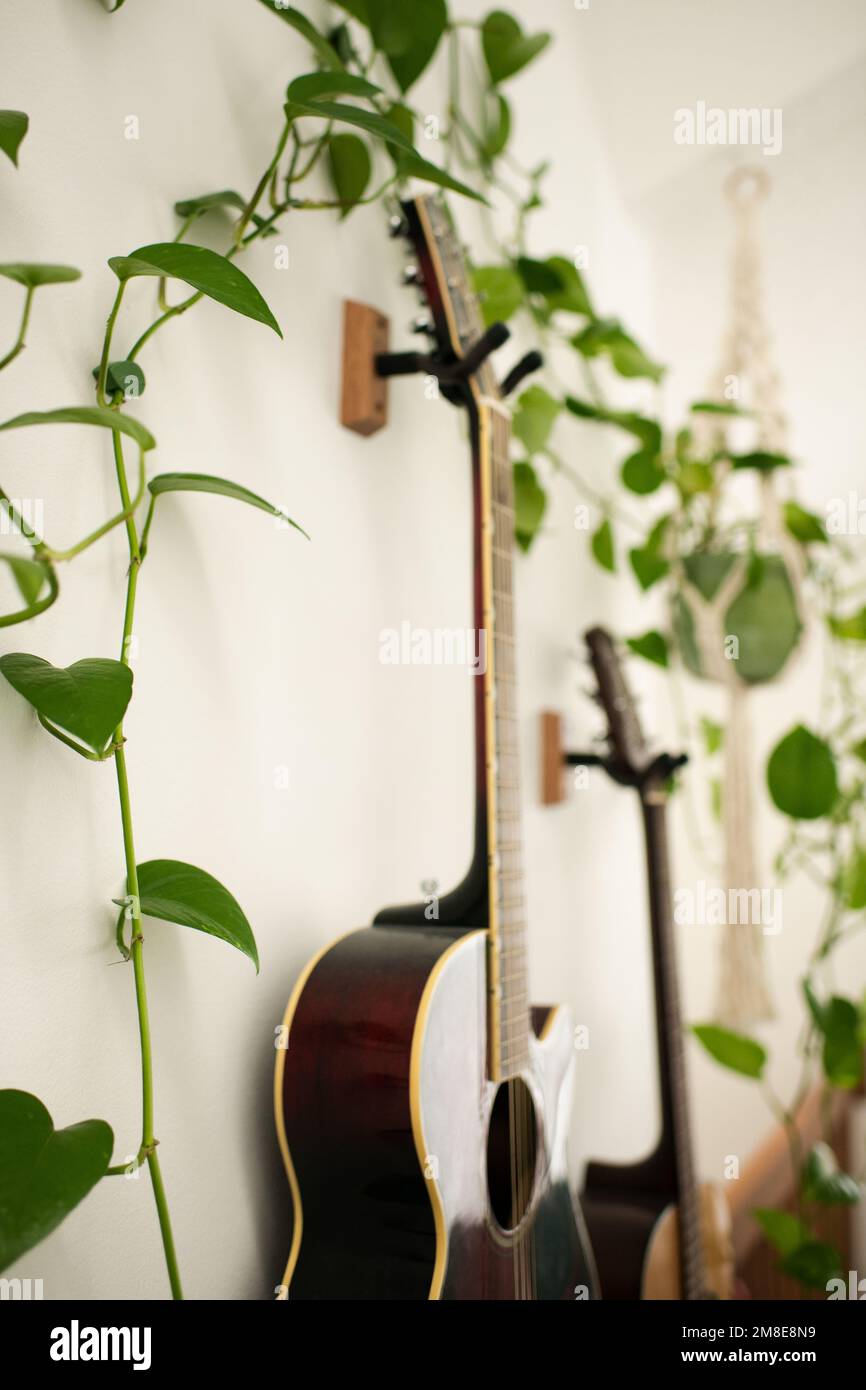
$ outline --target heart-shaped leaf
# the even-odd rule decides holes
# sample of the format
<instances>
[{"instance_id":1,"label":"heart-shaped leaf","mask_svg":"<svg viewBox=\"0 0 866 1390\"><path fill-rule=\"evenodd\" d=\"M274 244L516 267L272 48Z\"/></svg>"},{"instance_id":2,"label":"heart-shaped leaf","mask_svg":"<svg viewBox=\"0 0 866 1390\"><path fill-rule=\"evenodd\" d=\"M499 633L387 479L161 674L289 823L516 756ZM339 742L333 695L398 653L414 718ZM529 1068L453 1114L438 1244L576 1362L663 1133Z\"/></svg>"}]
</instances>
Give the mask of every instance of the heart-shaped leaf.
<instances>
[{"instance_id":1,"label":"heart-shaped leaf","mask_svg":"<svg viewBox=\"0 0 866 1390\"><path fill-rule=\"evenodd\" d=\"M285 5L285 0L260 0L269 10L303 36L314 50L321 61L326 67L336 70L341 70L343 65L337 52L329 42L304 15L292 7Z\"/></svg>"},{"instance_id":2,"label":"heart-shaped leaf","mask_svg":"<svg viewBox=\"0 0 866 1390\"><path fill-rule=\"evenodd\" d=\"M548 32L525 36L516 18L504 11L493 11L484 20L481 31L483 53L492 83L498 84L522 69L549 44L551 36Z\"/></svg>"},{"instance_id":3,"label":"heart-shaped leaf","mask_svg":"<svg viewBox=\"0 0 866 1390\"><path fill-rule=\"evenodd\" d=\"M13 280L28 288L34 288L43 285L72 282L81 278L81 272L77 269L66 265L19 262L0 264L0 276Z\"/></svg>"},{"instance_id":4,"label":"heart-shaped leaf","mask_svg":"<svg viewBox=\"0 0 866 1390\"><path fill-rule=\"evenodd\" d=\"M535 471L527 460L513 464L514 525L517 544L524 552L528 552L541 524L547 503L547 495L538 481Z\"/></svg>"},{"instance_id":5,"label":"heart-shaped leaf","mask_svg":"<svg viewBox=\"0 0 866 1390\"><path fill-rule=\"evenodd\" d=\"M829 745L802 725L798 725L775 746L767 765L767 781L772 800L780 811L794 819L816 819L827 815L835 803L838 791L835 761Z\"/></svg>"},{"instance_id":6,"label":"heart-shaped leaf","mask_svg":"<svg viewBox=\"0 0 866 1390\"><path fill-rule=\"evenodd\" d=\"M621 478L624 486L638 495L647 495L656 491L667 479L656 455L649 451L638 450L627 458L622 465Z\"/></svg>"},{"instance_id":7,"label":"heart-shaped leaf","mask_svg":"<svg viewBox=\"0 0 866 1390\"><path fill-rule=\"evenodd\" d=\"M663 634L656 630L651 630L639 636L626 639L626 643L632 652L655 664L665 667L669 664L668 644Z\"/></svg>"},{"instance_id":8,"label":"heart-shaped leaf","mask_svg":"<svg viewBox=\"0 0 866 1390\"><path fill-rule=\"evenodd\" d=\"M371 159L366 145L360 136L344 132L330 135L327 146L328 170L338 199L345 204L340 215L345 218L351 211L353 206L362 197L369 182L372 170Z\"/></svg>"},{"instance_id":9,"label":"heart-shaped leaf","mask_svg":"<svg viewBox=\"0 0 866 1390\"><path fill-rule=\"evenodd\" d=\"M722 1065L750 1078L759 1079L762 1075L767 1056L765 1049L756 1041L744 1035L713 1025L695 1025L691 1031L713 1058Z\"/></svg>"},{"instance_id":10,"label":"heart-shaped leaf","mask_svg":"<svg viewBox=\"0 0 866 1390\"><path fill-rule=\"evenodd\" d=\"M281 329L257 288L232 260L206 248L182 243L158 243L139 248L128 256L110 258L108 263L121 282L136 276L155 276L179 279L206 296L245 316L269 326L282 338Z\"/></svg>"},{"instance_id":11,"label":"heart-shaped leaf","mask_svg":"<svg viewBox=\"0 0 866 1390\"><path fill-rule=\"evenodd\" d=\"M155 447L156 441L149 431L138 421L131 417L106 407L89 406L60 408L43 412L28 412L0 424L0 431L29 426L72 423L98 426L120 432L130 437L145 451Z\"/></svg>"},{"instance_id":12,"label":"heart-shaped leaf","mask_svg":"<svg viewBox=\"0 0 866 1390\"><path fill-rule=\"evenodd\" d=\"M473 288L480 298L482 314L486 325L509 319L520 307L525 297L525 288L520 276L513 267L506 265L475 266L471 273Z\"/></svg>"},{"instance_id":13,"label":"heart-shaped leaf","mask_svg":"<svg viewBox=\"0 0 866 1390\"><path fill-rule=\"evenodd\" d=\"M35 602L46 583L48 578L48 570L44 563L23 557L9 554L0 554L0 560L8 565L20 593L28 607Z\"/></svg>"},{"instance_id":14,"label":"heart-shaped leaf","mask_svg":"<svg viewBox=\"0 0 866 1390\"><path fill-rule=\"evenodd\" d=\"M611 572L615 572L616 564L612 526L609 519L605 518L593 534L590 541L591 551L597 563L603 568Z\"/></svg>"},{"instance_id":15,"label":"heart-shaped leaf","mask_svg":"<svg viewBox=\"0 0 866 1390\"><path fill-rule=\"evenodd\" d=\"M105 1121L92 1119L56 1131L49 1112L35 1096L19 1090L4 1090L0 1092L0 1270L6 1269L11 1263L47 1237L83 1199L105 1173L110 1162L113 1145L113 1132Z\"/></svg>"},{"instance_id":16,"label":"heart-shaped leaf","mask_svg":"<svg viewBox=\"0 0 866 1390\"><path fill-rule=\"evenodd\" d=\"M407 92L432 60L448 21L447 9L445 0L413 0L411 8L411 22L408 38L391 45L391 52L388 46L381 44L392 72L402 91ZM405 0L399 0L399 9L405 10ZM390 0L392 9L395 8L394 0Z\"/></svg>"},{"instance_id":17,"label":"heart-shaped leaf","mask_svg":"<svg viewBox=\"0 0 866 1390\"><path fill-rule=\"evenodd\" d=\"M307 534L300 525L287 516L283 510L267 501L243 486L225 479L208 475L189 473L160 474L148 483L149 491L155 496L170 492L203 492L226 497L249 504L283 520L309 538Z\"/></svg>"},{"instance_id":18,"label":"heart-shaped leaf","mask_svg":"<svg viewBox=\"0 0 866 1390\"><path fill-rule=\"evenodd\" d=\"M783 512L785 525L790 534L802 543L807 544L811 542L827 543L827 534L824 524L819 517L805 509L793 500L788 500L783 505Z\"/></svg>"},{"instance_id":19,"label":"heart-shaped leaf","mask_svg":"<svg viewBox=\"0 0 866 1390\"><path fill-rule=\"evenodd\" d=\"M515 437L522 442L530 454L535 454L545 448L555 421L561 410L561 404L543 387L535 385L526 389L518 398L512 426Z\"/></svg>"},{"instance_id":20,"label":"heart-shaped leaf","mask_svg":"<svg viewBox=\"0 0 866 1390\"><path fill-rule=\"evenodd\" d=\"M333 96L354 96L369 98L378 94L382 89L361 77L344 72L315 72L298 77L289 84L286 94L288 102L305 102Z\"/></svg>"},{"instance_id":21,"label":"heart-shaped leaf","mask_svg":"<svg viewBox=\"0 0 866 1390\"><path fill-rule=\"evenodd\" d=\"M0 110L0 148L17 167L19 146L27 132L29 124L29 118L25 113L12 110Z\"/></svg>"},{"instance_id":22,"label":"heart-shaped leaf","mask_svg":"<svg viewBox=\"0 0 866 1390\"><path fill-rule=\"evenodd\" d=\"M205 932L232 945L250 958L259 972L259 957L251 927L240 906L228 890L208 873L192 865L178 861L163 859L148 861L137 867L141 914Z\"/></svg>"},{"instance_id":23,"label":"heart-shaped leaf","mask_svg":"<svg viewBox=\"0 0 866 1390\"><path fill-rule=\"evenodd\" d=\"M772 1246L780 1253L785 1255L814 1239L808 1227L794 1215L782 1209L764 1208L753 1209L753 1215Z\"/></svg>"},{"instance_id":24,"label":"heart-shaped leaf","mask_svg":"<svg viewBox=\"0 0 866 1390\"><path fill-rule=\"evenodd\" d=\"M132 694L133 675L129 667L117 661L103 658L83 659L66 668L58 668L41 658L26 653L11 653L0 657L0 672L40 715L97 754L103 752L122 720Z\"/></svg>"}]
</instances>

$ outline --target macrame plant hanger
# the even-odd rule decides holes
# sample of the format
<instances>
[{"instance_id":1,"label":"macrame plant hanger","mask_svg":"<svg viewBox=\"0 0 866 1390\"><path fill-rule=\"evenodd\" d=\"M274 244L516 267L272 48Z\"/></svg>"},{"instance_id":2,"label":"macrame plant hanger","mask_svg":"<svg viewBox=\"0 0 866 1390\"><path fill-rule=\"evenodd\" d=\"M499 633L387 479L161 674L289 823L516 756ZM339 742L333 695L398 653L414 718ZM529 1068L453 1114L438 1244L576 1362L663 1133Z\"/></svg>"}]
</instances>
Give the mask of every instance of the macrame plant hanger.
<instances>
[{"instance_id":1,"label":"macrame plant hanger","mask_svg":"<svg viewBox=\"0 0 866 1390\"><path fill-rule=\"evenodd\" d=\"M730 321L723 342L720 364L709 382L708 399L747 407L752 413L756 429L755 450L787 455L788 424L781 405L780 380L772 360L771 345L762 307L761 262L757 229L757 208L769 190L769 178L762 169L745 168L735 171L724 185L736 225L731 271ZM730 658L726 648L725 615L746 578L749 558L744 552L733 565L711 600L693 595L695 634L707 676L726 687L728 716L725 733L722 802L726 888L746 890L759 887L752 783L754 775L749 712L750 688L738 674L736 660ZM773 1017L774 1010L765 972L762 925L749 921L726 922L722 929L715 1015L719 1023L736 1031ZM801 558L782 523L773 470L758 473L759 512L756 538L762 551L776 552L784 558L800 613ZM698 427L709 450L724 443L730 422L718 416L704 416Z\"/></svg>"}]
</instances>

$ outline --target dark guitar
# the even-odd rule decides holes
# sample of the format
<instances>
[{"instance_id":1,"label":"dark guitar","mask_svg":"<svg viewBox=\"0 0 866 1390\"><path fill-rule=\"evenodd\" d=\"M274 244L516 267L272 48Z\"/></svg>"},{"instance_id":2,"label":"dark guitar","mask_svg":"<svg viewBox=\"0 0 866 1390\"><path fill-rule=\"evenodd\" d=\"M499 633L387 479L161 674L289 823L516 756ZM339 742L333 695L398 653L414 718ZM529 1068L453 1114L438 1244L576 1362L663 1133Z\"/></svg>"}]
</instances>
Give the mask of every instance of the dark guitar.
<instances>
[{"instance_id":1,"label":"dark guitar","mask_svg":"<svg viewBox=\"0 0 866 1390\"><path fill-rule=\"evenodd\" d=\"M673 935L666 822L667 787L672 772L686 760L663 753L653 758L648 751L612 639L603 628L593 628L586 636L600 700L608 721L609 757L597 759L615 780L637 790L642 814L646 847L662 1124L658 1146L643 1161L630 1165L589 1164L586 1175L583 1206L597 1262L602 1296L608 1299L696 1299L731 1296L733 1270L729 1212L722 1192L711 1184L697 1185L693 1170Z\"/></svg>"},{"instance_id":2,"label":"dark guitar","mask_svg":"<svg viewBox=\"0 0 866 1390\"><path fill-rule=\"evenodd\" d=\"M487 670L474 678L476 835L473 859L465 881L440 901L438 923L425 920L425 904L382 911L372 926L343 935L308 963L296 985L286 1010L287 1048L277 1053L275 1100L277 1129L294 1205L294 1225L283 1283L292 1299L574 1299L594 1296L594 1276L578 1205L570 1189L566 1163L566 1134L574 1058L572 1025L564 1009L529 1007L520 839L512 575L513 514L508 411L484 355L508 335L499 324L484 334L457 239L440 200L423 196L404 205L404 223L417 263L406 278L425 289L437 346L431 355L397 354L379 362L383 375L421 369L439 376L446 398L468 413L473 473L474 623L487 632Z\"/></svg>"}]
</instances>

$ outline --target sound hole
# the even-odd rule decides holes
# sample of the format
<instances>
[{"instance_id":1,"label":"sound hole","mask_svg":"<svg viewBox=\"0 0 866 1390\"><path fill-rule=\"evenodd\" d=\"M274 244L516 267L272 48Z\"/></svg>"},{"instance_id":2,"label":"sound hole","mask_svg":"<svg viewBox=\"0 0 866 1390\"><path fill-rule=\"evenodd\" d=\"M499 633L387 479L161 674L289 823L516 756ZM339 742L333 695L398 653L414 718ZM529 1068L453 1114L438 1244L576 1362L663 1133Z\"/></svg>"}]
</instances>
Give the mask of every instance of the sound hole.
<instances>
[{"instance_id":1,"label":"sound hole","mask_svg":"<svg viewBox=\"0 0 866 1390\"><path fill-rule=\"evenodd\" d=\"M536 1116L531 1094L523 1081L518 1078L501 1085L495 1097L489 1125L487 1149L487 1176L490 1205L497 1224L505 1231L514 1230L520 1223L531 1201L537 1149Z\"/></svg>"}]
</instances>

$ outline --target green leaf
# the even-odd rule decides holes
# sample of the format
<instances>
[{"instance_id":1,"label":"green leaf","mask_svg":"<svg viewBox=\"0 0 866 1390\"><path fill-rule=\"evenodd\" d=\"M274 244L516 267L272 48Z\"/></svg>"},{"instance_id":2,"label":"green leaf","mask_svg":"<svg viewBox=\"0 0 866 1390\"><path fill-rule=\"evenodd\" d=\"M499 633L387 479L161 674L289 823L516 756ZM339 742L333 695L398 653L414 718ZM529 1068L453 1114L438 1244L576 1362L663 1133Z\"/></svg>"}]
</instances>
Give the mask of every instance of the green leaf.
<instances>
[{"instance_id":1,"label":"green leaf","mask_svg":"<svg viewBox=\"0 0 866 1390\"><path fill-rule=\"evenodd\" d=\"M521 441L531 456L546 447L554 423L561 409L560 403L543 387L535 385L525 390L518 399L513 419L512 428L514 436Z\"/></svg>"},{"instance_id":2,"label":"green leaf","mask_svg":"<svg viewBox=\"0 0 866 1390\"><path fill-rule=\"evenodd\" d=\"M829 745L802 725L798 725L775 746L767 765L767 782L771 798L780 811L794 819L817 819L828 814L836 801L838 791L835 761Z\"/></svg>"},{"instance_id":3,"label":"green leaf","mask_svg":"<svg viewBox=\"0 0 866 1390\"><path fill-rule=\"evenodd\" d=\"M730 455L734 469L750 469L765 473L771 472L778 468L791 466L791 459L784 455L762 451L756 451L741 455Z\"/></svg>"},{"instance_id":4,"label":"green leaf","mask_svg":"<svg viewBox=\"0 0 866 1390\"><path fill-rule=\"evenodd\" d=\"M448 21L447 9L445 0L413 0L411 8L410 42L400 39L389 48L386 44L379 44L385 53L390 68L402 92L407 92L432 60ZM405 0L390 0L391 7L406 12Z\"/></svg>"},{"instance_id":5,"label":"green leaf","mask_svg":"<svg viewBox=\"0 0 866 1390\"><path fill-rule=\"evenodd\" d=\"M723 1066L749 1078L761 1079L767 1058L766 1050L757 1041L744 1035L711 1024L694 1026L691 1030L709 1054Z\"/></svg>"},{"instance_id":6,"label":"green leaf","mask_svg":"<svg viewBox=\"0 0 866 1390\"><path fill-rule=\"evenodd\" d=\"M648 495L656 491L666 480L666 475L659 463L658 457L654 453L644 450L639 450L627 458L622 465L621 478L624 486L638 495Z\"/></svg>"},{"instance_id":7,"label":"green leaf","mask_svg":"<svg viewBox=\"0 0 866 1390\"><path fill-rule=\"evenodd\" d=\"M289 102L305 102L333 96L358 96L367 99L378 94L381 88L361 77L341 71L310 73L294 79L287 88L286 97Z\"/></svg>"},{"instance_id":8,"label":"green leaf","mask_svg":"<svg viewBox=\"0 0 866 1390\"><path fill-rule=\"evenodd\" d=\"M28 607L36 602L48 578L48 571L46 566L39 561L8 554L0 554L0 560L8 565L20 593Z\"/></svg>"},{"instance_id":9,"label":"green leaf","mask_svg":"<svg viewBox=\"0 0 866 1390\"><path fill-rule=\"evenodd\" d=\"M780 1263L780 1270L809 1287L826 1292L829 1281L841 1273L842 1259L837 1249L826 1243L813 1240L803 1244L783 1258Z\"/></svg>"},{"instance_id":10,"label":"green leaf","mask_svg":"<svg viewBox=\"0 0 866 1390\"><path fill-rule=\"evenodd\" d=\"M29 124L29 118L25 113L12 110L0 110L0 148L17 168L19 147L27 132Z\"/></svg>"},{"instance_id":11,"label":"green leaf","mask_svg":"<svg viewBox=\"0 0 866 1390\"><path fill-rule=\"evenodd\" d=\"M399 155L399 168L402 177L414 177L427 181L471 199L488 205L486 198L449 173L443 168L424 158L412 150L405 152L401 149Z\"/></svg>"},{"instance_id":12,"label":"green leaf","mask_svg":"<svg viewBox=\"0 0 866 1390\"><path fill-rule=\"evenodd\" d=\"M228 890L208 873L194 866L175 860L159 859L139 864L137 871L141 914L205 932L232 945L252 960L258 973L259 957L252 929L240 906Z\"/></svg>"},{"instance_id":13,"label":"green leaf","mask_svg":"<svg viewBox=\"0 0 866 1390\"><path fill-rule=\"evenodd\" d=\"M592 553L597 563L603 568L611 572L615 572L616 566L612 527L609 519L605 518L593 534L590 543Z\"/></svg>"},{"instance_id":14,"label":"green leaf","mask_svg":"<svg viewBox=\"0 0 866 1390\"><path fill-rule=\"evenodd\" d=\"M866 907L866 850L863 846L855 845L843 872L842 881L842 896L846 906L851 910L859 910Z\"/></svg>"},{"instance_id":15,"label":"green leaf","mask_svg":"<svg viewBox=\"0 0 866 1390\"><path fill-rule=\"evenodd\" d=\"M549 309L553 312L557 311L568 312L590 317L593 312L587 291L580 273L571 260L561 256L551 256L546 263L561 279L561 288L546 295Z\"/></svg>"},{"instance_id":16,"label":"green leaf","mask_svg":"<svg viewBox=\"0 0 866 1390\"><path fill-rule=\"evenodd\" d=\"M824 526L819 517L803 508L795 502L788 500L783 505L783 514L786 527L790 534L802 543L807 544L811 542L827 543L827 534Z\"/></svg>"},{"instance_id":17,"label":"green leaf","mask_svg":"<svg viewBox=\"0 0 866 1390\"><path fill-rule=\"evenodd\" d=\"M596 319L570 340L575 349L585 357L593 358L603 354L608 356L615 370L621 375L628 378L646 378L659 382L664 374L664 368L651 361L635 341L625 331L617 320Z\"/></svg>"},{"instance_id":18,"label":"green leaf","mask_svg":"<svg viewBox=\"0 0 866 1390\"><path fill-rule=\"evenodd\" d=\"M284 108L287 118L292 119L297 116L310 116L333 121L340 121L354 126L379 139L398 145L409 153L414 153L412 146L398 126L379 114L347 103L309 100L305 102L288 102Z\"/></svg>"},{"instance_id":19,"label":"green leaf","mask_svg":"<svg viewBox=\"0 0 866 1390\"><path fill-rule=\"evenodd\" d=\"M410 108L401 103L393 103L385 113L388 120L397 126L404 135L411 146L414 140L414 128L415 120L414 115ZM405 150L401 147L394 147L388 146L388 152L399 172L402 168L402 163L406 156Z\"/></svg>"},{"instance_id":20,"label":"green leaf","mask_svg":"<svg viewBox=\"0 0 866 1390\"><path fill-rule=\"evenodd\" d=\"M814 1145L807 1156L803 1166L802 1181L802 1192L805 1199L825 1205L857 1205L862 1194L861 1185L852 1176L839 1170L837 1159L830 1146L822 1141Z\"/></svg>"},{"instance_id":21,"label":"green leaf","mask_svg":"<svg viewBox=\"0 0 866 1390\"><path fill-rule=\"evenodd\" d=\"M646 591L667 575L670 567L669 562L654 549L646 546L629 549L629 559L634 573L642 590Z\"/></svg>"},{"instance_id":22,"label":"green leaf","mask_svg":"<svg viewBox=\"0 0 866 1390\"><path fill-rule=\"evenodd\" d=\"M505 11L493 11L485 18L481 30L482 49L489 74L494 85L507 79L522 69L538 55L550 42L551 35L547 33L525 35L516 19Z\"/></svg>"},{"instance_id":23,"label":"green leaf","mask_svg":"<svg viewBox=\"0 0 866 1390\"><path fill-rule=\"evenodd\" d=\"M758 1208L753 1210L753 1215L770 1243L780 1254L785 1255L814 1239L808 1227L794 1215L782 1209Z\"/></svg>"},{"instance_id":24,"label":"green leaf","mask_svg":"<svg viewBox=\"0 0 866 1390\"><path fill-rule=\"evenodd\" d=\"M706 752L710 757L722 749L724 738L724 728L715 721L703 715L700 720L700 726Z\"/></svg>"},{"instance_id":25,"label":"green leaf","mask_svg":"<svg viewBox=\"0 0 866 1390\"><path fill-rule=\"evenodd\" d=\"M366 145L360 137L349 133L340 133L329 136L327 147L328 170L338 199L347 205L342 209L341 218L346 217L364 193L372 172L371 159Z\"/></svg>"},{"instance_id":26,"label":"green leaf","mask_svg":"<svg viewBox=\"0 0 866 1390\"><path fill-rule=\"evenodd\" d=\"M528 293L548 296L560 293L564 287L564 281L557 269L551 265L549 261L540 261L521 255L516 262L516 267Z\"/></svg>"},{"instance_id":27,"label":"green leaf","mask_svg":"<svg viewBox=\"0 0 866 1390\"><path fill-rule=\"evenodd\" d=\"M159 475L149 481L148 488L153 496L171 492L201 492L222 496L251 505L285 521L309 539L303 528L280 509L243 486L219 477L193 473L173 473Z\"/></svg>"},{"instance_id":28,"label":"green leaf","mask_svg":"<svg viewBox=\"0 0 866 1390\"><path fill-rule=\"evenodd\" d=\"M85 407L66 407L44 412L28 412L0 424L0 431L29 426L72 423L98 426L125 434L131 438L145 451L155 447L156 440L138 420L106 407L89 406Z\"/></svg>"},{"instance_id":29,"label":"green leaf","mask_svg":"<svg viewBox=\"0 0 866 1390\"><path fill-rule=\"evenodd\" d=\"M611 410L569 395L565 399L565 406L579 418L595 420L614 425L636 436L641 442L644 451L658 455L662 446L662 433L660 425L655 421L632 412Z\"/></svg>"},{"instance_id":30,"label":"green leaf","mask_svg":"<svg viewBox=\"0 0 866 1390\"><path fill-rule=\"evenodd\" d=\"M145 374L138 364L130 360L123 360L108 363L105 376L106 389L109 394L120 392L125 399L138 398L143 394L146 384ZM93 377L98 381L100 368L93 368Z\"/></svg>"},{"instance_id":31,"label":"green leaf","mask_svg":"<svg viewBox=\"0 0 866 1390\"><path fill-rule=\"evenodd\" d=\"M182 218L201 215L216 208L228 208L243 211L247 205L245 199L235 190L227 189L176 202L173 210Z\"/></svg>"},{"instance_id":32,"label":"green leaf","mask_svg":"<svg viewBox=\"0 0 866 1390\"><path fill-rule=\"evenodd\" d=\"M626 643L629 649L646 660L667 668L669 661L668 644L663 634L656 630L651 630L640 636L626 639Z\"/></svg>"},{"instance_id":33,"label":"green leaf","mask_svg":"<svg viewBox=\"0 0 866 1390\"><path fill-rule=\"evenodd\" d=\"M90 1192L109 1167L114 1142L111 1128L103 1120L89 1119L57 1131L48 1110L36 1097L22 1090L0 1090L0 1271L46 1238Z\"/></svg>"},{"instance_id":34,"label":"green leaf","mask_svg":"<svg viewBox=\"0 0 866 1390\"><path fill-rule=\"evenodd\" d=\"M508 102L502 94L496 91L485 94L483 125L483 137L481 145L481 156L489 165L501 155L509 141L512 125L511 110Z\"/></svg>"},{"instance_id":35,"label":"green leaf","mask_svg":"<svg viewBox=\"0 0 866 1390\"><path fill-rule=\"evenodd\" d=\"M802 629L796 598L785 562L779 555L753 555L745 585L733 600L725 615L725 632L739 638L737 668L740 678L747 683L758 683L772 679L780 672L799 641Z\"/></svg>"},{"instance_id":36,"label":"green leaf","mask_svg":"<svg viewBox=\"0 0 866 1390\"><path fill-rule=\"evenodd\" d=\"M523 303L525 291L523 283L517 272L510 266L491 266L475 266L471 273L473 288L479 296L485 325L509 319Z\"/></svg>"},{"instance_id":37,"label":"green leaf","mask_svg":"<svg viewBox=\"0 0 866 1390\"><path fill-rule=\"evenodd\" d=\"M705 462L689 459L680 461L674 480L682 498L686 501L695 496L712 490L714 482L714 474L712 466Z\"/></svg>"},{"instance_id":38,"label":"green leaf","mask_svg":"<svg viewBox=\"0 0 866 1390\"><path fill-rule=\"evenodd\" d=\"M861 642L866 641L866 606L842 619L832 615L828 618L828 625L832 633L841 640Z\"/></svg>"},{"instance_id":39,"label":"green leaf","mask_svg":"<svg viewBox=\"0 0 866 1390\"><path fill-rule=\"evenodd\" d=\"M861 1012L851 1001L839 996L833 996L821 1009L821 1030L824 1040L822 1062L827 1080L838 1089L851 1089L858 1086L863 1076L864 1027Z\"/></svg>"},{"instance_id":40,"label":"green leaf","mask_svg":"<svg viewBox=\"0 0 866 1390\"><path fill-rule=\"evenodd\" d=\"M751 412L732 403L723 403L702 400L691 403L690 410L693 412L735 417L747 417Z\"/></svg>"},{"instance_id":41,"label":"green leaf","mask_svg":"<svg viewBox=\"0 0 866 1390\"><path fill-rule=\"evenodd\" d=\"M0 672L40 715L72 736L96 754L102 754L122 720L132 694L133 677L131 669L120 662L104 658L83 659L66 668L57 668L44 659L26 653L11 653L0 657Z\"/></svg>"},{"instance_id":42,"label":"green leaf","mask_svg":"<svg viewBox=\"0 0 866 1390\"><path fill-rule=\"evenodd\" d=\"M325 67L335 70L341 70L343 65L337 52L327 40L303 14L291 7L286 7L277 0L260 0L269 10L303 36L311 46Z\"/></svg>"},{"instance_id":43,"label":"green leaf","mask_svg":"<svg viewBox=\"0 0 866 1390\"><path fill-rule=\"evenodd\" d=\"M515 538L517 543L524 552L528 551L540 527L547 501L546 493L539 483L535 471L529 462L516 462L513 467L513 475Z\"/></svg>"},{"instance_id":44,"label":"green leaf","mask_svg":"<svg viewBox=\"0 0 866 1390\"><path fill-rule=\"evenodd\" d=\"M158 243L139 248L128 256L110 258L108 263L121 282L136 276L154 276L176 278L208 297L241 314L270 327L282 338L281 329L257 288L232 260L206 248L182 243Z\"/></svg>"},{"instance_id":45,"label":"green leaf","mask_svg":"<svg viewBox=\"0 0 866 1390\"><path fill-rule=\"evenodd\" d=\"M0 264L0 276L13 280L28 288L33 288L45 285L72 282L81 278L81 272L76 268L64 265L41 263L19 263Z\"/></svg>"},{"instance_id":46,"label":"green leaf","mask_svg":"<svg viewBox=\"0 0 866 1390\"><path fill-rule=\"evenodd\" d=\"M866 763L866 738L864 738L855 743L851 748L851 753L862 761Z\"/></svg>"}]
</instances>

